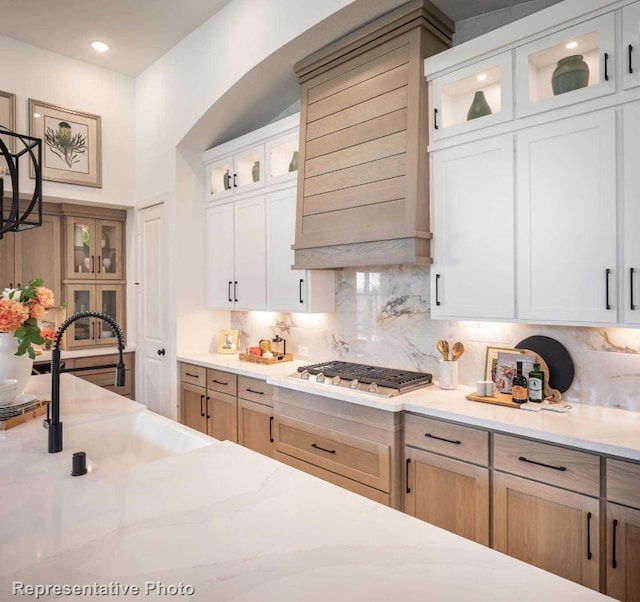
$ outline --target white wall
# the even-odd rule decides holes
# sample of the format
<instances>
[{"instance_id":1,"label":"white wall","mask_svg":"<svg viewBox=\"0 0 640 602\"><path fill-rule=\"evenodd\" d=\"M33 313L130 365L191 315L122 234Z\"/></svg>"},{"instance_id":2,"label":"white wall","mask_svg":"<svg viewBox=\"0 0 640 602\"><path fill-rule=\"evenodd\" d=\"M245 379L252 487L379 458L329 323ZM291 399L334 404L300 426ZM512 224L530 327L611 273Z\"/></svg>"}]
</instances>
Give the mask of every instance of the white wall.
<instances>
[{"instance_id":1,"label":"white wall","mask_svg":"<svg viewBox=\"0 0 640 602\"><path fill-rule=\"evenodd\" d=\"M134 79L5 37L0 35L0 90L16 94L16 128L19 133L29 132L28 102L30 98L71 109L98 115L102 118L102 188L98 188L43 181L43 192L45 196L86 202L107 203L128 207L133 206L134 196L135 158ZM21 176L21 190L33 191L33 181L28 178L28 171L24 170Z\"/></svg>"}]
</instances>

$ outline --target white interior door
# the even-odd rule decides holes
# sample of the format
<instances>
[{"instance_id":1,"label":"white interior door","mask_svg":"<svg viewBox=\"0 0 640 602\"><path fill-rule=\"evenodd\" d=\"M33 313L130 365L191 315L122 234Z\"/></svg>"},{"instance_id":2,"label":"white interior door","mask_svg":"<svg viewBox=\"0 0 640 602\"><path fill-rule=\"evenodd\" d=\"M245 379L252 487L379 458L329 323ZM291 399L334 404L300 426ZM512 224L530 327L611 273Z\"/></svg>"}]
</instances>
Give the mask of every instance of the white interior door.
<instances>
[{"instance_id":1,"label":"white interior door","mask_svg":"<svg viewBox=\"0 0 640 602\"><path fill-rule=\"evenodd\" d=\"M152 410L173 419L169 362L170 352L165 348L170 342L167 338L167 325L163 323L163 316L167 315L165 294L168 275L168 266L164 230L164 203L139 210L137 232L139 256L138 275L138 335L137 390L136 399Z\"/></svg>"}]
</instances>

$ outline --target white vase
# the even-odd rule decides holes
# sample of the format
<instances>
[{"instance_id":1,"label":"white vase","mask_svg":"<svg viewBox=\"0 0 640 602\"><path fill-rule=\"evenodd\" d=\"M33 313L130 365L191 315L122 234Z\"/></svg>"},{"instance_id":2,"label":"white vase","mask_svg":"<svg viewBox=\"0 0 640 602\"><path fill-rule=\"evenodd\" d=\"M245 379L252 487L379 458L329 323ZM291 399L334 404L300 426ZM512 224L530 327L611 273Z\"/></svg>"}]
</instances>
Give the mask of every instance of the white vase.
<instances>
[{"instance_id":1,"label":"white vase","mask_svg":"<svg viewBox=\"0 0 640 602\"><path fill-rule=\"evenodd\" d=\"M18 349L18 342L12 333L0 333L0 378L12 378L17 380L16 396L21 395L24 391L27 385L32 372L33 360L29 358L27 354L20 356L15 355Z\"/></svg>"}]
</instances>

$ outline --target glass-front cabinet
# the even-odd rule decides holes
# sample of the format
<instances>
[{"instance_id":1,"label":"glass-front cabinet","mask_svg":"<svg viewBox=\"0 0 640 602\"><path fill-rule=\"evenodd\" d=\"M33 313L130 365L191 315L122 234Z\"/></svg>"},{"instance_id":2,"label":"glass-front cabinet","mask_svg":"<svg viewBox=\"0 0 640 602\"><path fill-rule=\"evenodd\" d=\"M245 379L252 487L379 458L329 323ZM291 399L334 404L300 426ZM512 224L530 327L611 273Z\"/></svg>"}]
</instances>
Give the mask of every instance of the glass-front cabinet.
<instances>
[{"instance_id":1,"label":"glass-front cabinet","mask_svg":"<svg viewBox=\"0 0 640 602\"><path fill-rule=\"evenodd\" d=\"M209 201L223 199L232 195L241 193L265 185L264 146L258 145L224 158L216 160L206 166L206 182Z\"/></svg>"},{"instance_id":2,"label":"glass-front cabinet","mask_svg":"<svg viewBox=\"0 0 640 602\"><path fill-rule=\"evenodd\" d=\"M506 52L489 59L466 67L433 80L431 91L433 110L431 122L431 140L435 141L453 135L474 130L506 121L512 119L512 79L511 52Z\"/></svg>"},{"instance_id":3,"label":"glass-front cabinet","mask_svg":"<svg viewBox=\"0 0 640 602\"><path fill-rule=\"evenodd\" d=\"M635 87L640 85L640 1L624 7L622 11L622 28L623 80L623 85L625 89Z\"/></svg>"},{"instance_id":4,"label":"glass-front cabinet","mask_svg":"<svg viewBox=\"0 0 640 602\"><path fill-rule=\"evenodd\" d=\"M80 217L66 217L66 279L87 280L99 279L104 280L120 280L124 279L123 242L123 222L112 220L89 219Z\"/></svg>"},{"instance_id":5,"label":"glass-front cabinet","mask_svg":"<svg viewBox=\"0 0 640 602\"><path fill-rule=\"evenodd\" d=\"M287 135L267 143L265 152L267 165L267 182L268 184L297 178L298 164L299 134L297 130Z\"/></svg>"},{"instance_id":6,"label":"glass-front cabinet","mask_svg":"<svg viewBox=\"0 0 640 602\"><path fill-rule=\"evenodd\" d=\"M530 115L542 111L566 106L615 92L615 88L614 13L609 13L554 33L517 48L515 66L517 98L516 103L518 116ZM636 19L636 37L638 24Z\"/></svg>"},{"instance_id":7,"label":"glass-front cabinet","mask_svg":"<svg viewBox=\"0 0 640 602\"><path fill-rule=\"evenodd\" d=\"M124 309L124 285L90 284L73 284L66 287L68 307L68 314L73 314L88 311L94 311L102 313L110 317L123 327ZM117 338L108 323L97 318L89 317L76 320L70 327L67 336L67 347L72 348L85 348L89 346L113 345L117 344Z\"/></svg>"}]
</instances>

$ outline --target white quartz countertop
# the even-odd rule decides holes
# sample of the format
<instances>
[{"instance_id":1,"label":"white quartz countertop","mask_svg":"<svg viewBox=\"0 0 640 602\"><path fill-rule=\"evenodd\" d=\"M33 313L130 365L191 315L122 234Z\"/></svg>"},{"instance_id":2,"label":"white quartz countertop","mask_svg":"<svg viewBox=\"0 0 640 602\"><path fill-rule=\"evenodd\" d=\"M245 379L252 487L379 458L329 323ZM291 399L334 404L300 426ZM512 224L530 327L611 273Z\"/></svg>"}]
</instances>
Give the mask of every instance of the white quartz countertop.
<instances>
[{"instance_id":1,"label":"white quartz countertop","mask_svg":"<svg viewBox=\"0 0 640 602\"><path fill-rule=\"evenodd\" d=\"M71 587L108 588L120 594L109 596L110 600L169 599L252 602L402 601L522 601L556 600L584 602L609 598L315 478L229 442L212 441L212 445L108 474L90 473L82 477L69 476L72 448L56 454L46 453L46 433L37 419L0 434L0 496L3 519L0 523L0 600L36 599L34 595L12 595L15 586L54 585ZM62 375L62 421L89 428L91 423L119 413L147 412L142 406L69 375ZM32 377L27 391L40 395L48 390L49 376ZM92 596L44 594L38 599L88 599ZM170 588L194 588L191 595L166 595ZM140 587L141 595L123 594L124 587ZM145 587L155 588L145 597Z\"/></svg>"},{"instance_id":2,"label":"white quartz countertop","mask_svg":"<svg viewBox=\"0 0 640 602\"><path fill-rule=\"evenodd\" d=\"M105 348L83 349L74 349L61 351L61 359L68 359L116 354L118 353L117 347L103 347ZM52 352L43 350L41 354L37 356L34 361L35 364L50 363ZM135 352L135 347L125 347L123 352L126 353Z\"/></svg>"},{"instance_id":3,"label":"white quartz countertop","mask_svg":"<svg viewBox=\"0 0 640 602\"><path fill-rule=\"evenodd\" d=\"M182 361L219 369L257 378L263 378L273 385L333 398L352 403L394 412L407 411L430 417L445 419L469 425L573 447L587 451L633 460L640 461L640 413L624 410L584 404L574 404L569 412L564 414L548 411L533 412L467 400L465 395L475 392L474 388L461 385L454 391L443 390L436 384L391 398L380 397L346 388L289 378L299 365L313 363L297 361L273 365L261 365L238 360L236 356L225 356L217 354L186 354L178 358Z\"/></svg>"}]
</instances>

